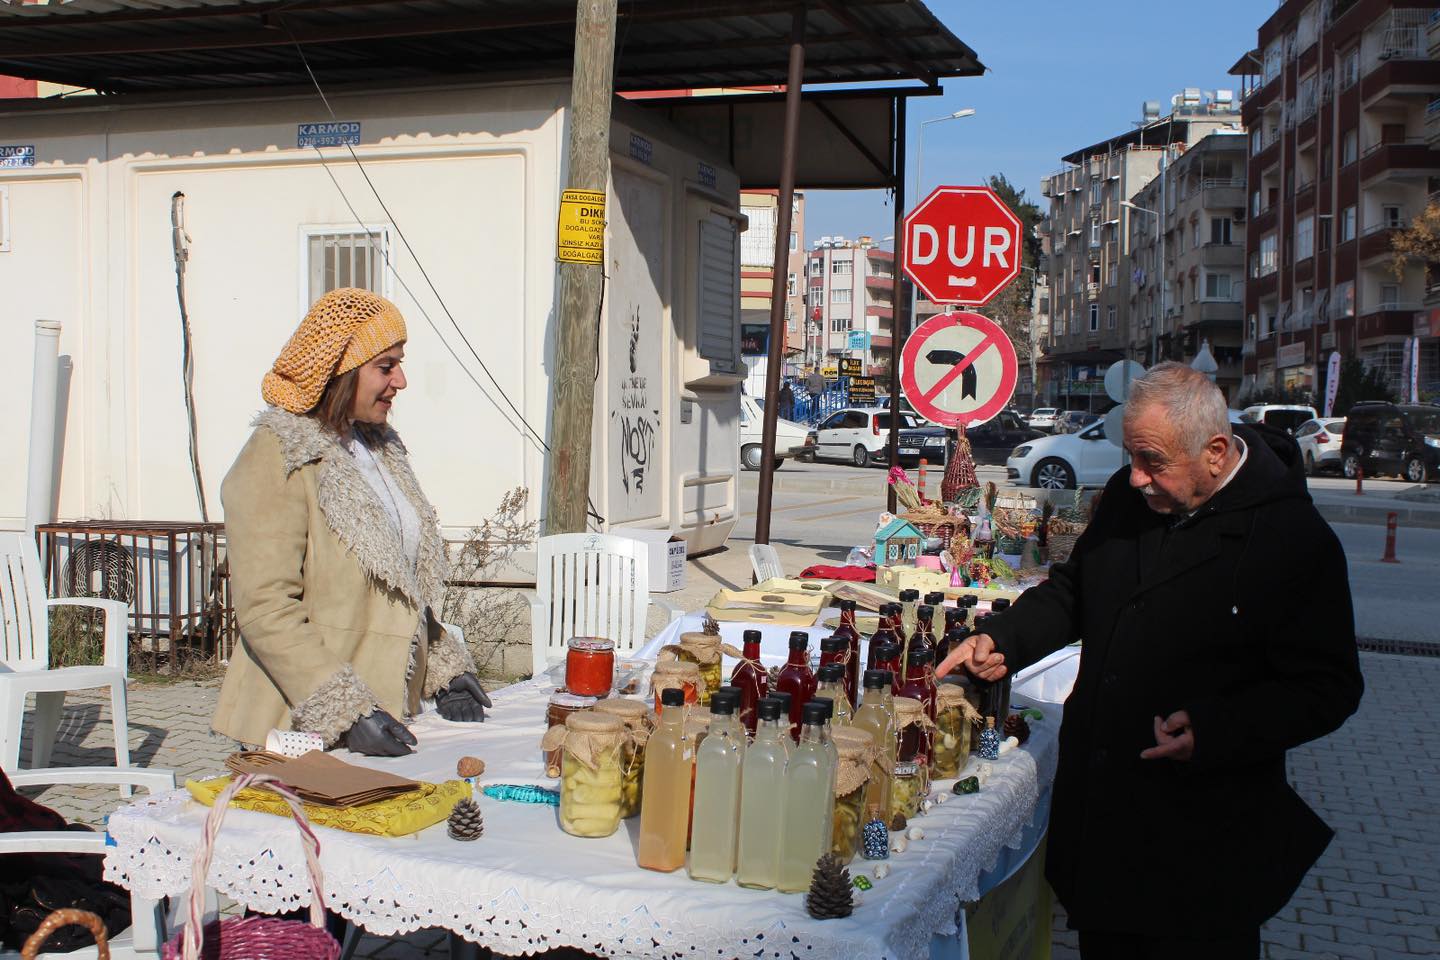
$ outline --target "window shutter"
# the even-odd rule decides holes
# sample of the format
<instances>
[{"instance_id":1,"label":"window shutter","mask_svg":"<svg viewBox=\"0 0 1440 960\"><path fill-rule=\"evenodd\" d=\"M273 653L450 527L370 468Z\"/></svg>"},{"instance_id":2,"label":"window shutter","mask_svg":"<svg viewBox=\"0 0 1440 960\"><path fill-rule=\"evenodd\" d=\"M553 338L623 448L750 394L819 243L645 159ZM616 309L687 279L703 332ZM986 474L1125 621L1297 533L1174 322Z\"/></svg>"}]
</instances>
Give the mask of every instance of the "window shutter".
<instances>
[{"instance_id":1,"label":"window shutter","mask_svg":"<svg viewBox=\"0 0 1440 960\"><path fill-rule=\"evenodd\" d=\"M713 219L700 222L698 297L698 353L706 359L729 361L735 357L739 309L738 275L735 225L728 220Z\"/></svg>"}]
</instances>

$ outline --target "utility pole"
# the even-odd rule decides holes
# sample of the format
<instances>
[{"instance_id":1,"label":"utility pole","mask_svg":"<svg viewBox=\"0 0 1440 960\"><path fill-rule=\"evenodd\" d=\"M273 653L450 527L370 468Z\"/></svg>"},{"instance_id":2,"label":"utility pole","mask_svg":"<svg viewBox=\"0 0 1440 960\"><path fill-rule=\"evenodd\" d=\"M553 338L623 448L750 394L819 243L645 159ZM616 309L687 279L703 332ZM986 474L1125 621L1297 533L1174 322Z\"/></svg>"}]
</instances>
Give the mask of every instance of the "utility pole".
<instances>
[{"instance_id":1,"label":"utility pole","mask_svg":"<svg viewBox=\"0 0 1440 960\"><path fill-rule=\"evenodd\" d=\"M561 203L557 240L560 298L552 387L553 409L544 519L546 534L582 532L586 529L590 473L599 316L604 280L604 208L608 177L617 0L578 0L571 96L568 189Z\"/></svg>"}]
</instances>

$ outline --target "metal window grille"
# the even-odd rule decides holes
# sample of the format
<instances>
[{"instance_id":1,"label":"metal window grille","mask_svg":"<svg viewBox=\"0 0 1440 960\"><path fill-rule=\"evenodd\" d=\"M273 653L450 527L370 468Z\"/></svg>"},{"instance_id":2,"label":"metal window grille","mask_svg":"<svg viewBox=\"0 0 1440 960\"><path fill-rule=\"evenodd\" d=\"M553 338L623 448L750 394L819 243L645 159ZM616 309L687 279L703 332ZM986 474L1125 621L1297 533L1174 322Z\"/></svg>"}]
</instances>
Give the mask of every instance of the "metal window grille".
<instances>
[{"instance_id":1,"label":"metal window grille","mask_svg":"<svg viewBox=\"0 0 1440 960\"><path fill-rule=\"evenodd\" d=\"M331 290L347 287L359 287L388 297L386 259L388 252L388 239L385 229L311 233L307 237L309 303L313 302Z\"/></svg>"}]
</instances>

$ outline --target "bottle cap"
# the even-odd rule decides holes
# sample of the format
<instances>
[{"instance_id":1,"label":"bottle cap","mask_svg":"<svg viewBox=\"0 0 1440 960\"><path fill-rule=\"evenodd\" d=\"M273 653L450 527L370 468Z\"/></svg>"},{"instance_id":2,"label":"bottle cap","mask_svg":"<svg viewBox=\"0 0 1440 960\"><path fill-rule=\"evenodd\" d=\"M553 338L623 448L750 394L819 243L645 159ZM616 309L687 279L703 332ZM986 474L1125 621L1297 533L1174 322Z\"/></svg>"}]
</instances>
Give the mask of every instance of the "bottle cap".
<instances>
[{"instance_id":1,"label":"bottle cap","mask_svg":"<svg viewBox=\"0 0 1440 960\"><path fill-rule=\"evenodd\" d=\"M718 695L734 698L738 702L741 697L741 691L739 687L727 684L719 687L711 696Z\"/></svg>"},{"instance_id":2,"label":"bottle cap","mask_svg":"<svg viewBox=\"0 0 1440 960\"><path fill-rule=\"evenodd\" d=\"M849 649L849 641L844 637L833 635L822 639L820 647L822 653L832 653L843 652Z\"/></svg>"},{"instance_id":3,"label":"bottle cap","mask_svg":"<svg viewBox=\"0 0 1440 960\"><path fill-rule=\"evenodd\" d=\"M760 720L767 720L774 721L780 718L782 710L782 704L778 699L767 697L758 701L757 706L757 715Z\"/></svg>"},{"instance_id":4,"label":"bottle cap","mask_svg":"<svg viewBox=\"0 0 1440 960\"><path fill-rule=\"evenodd\" d=\"M775 690L769 696L781 704L782 711L787 715L789 714L792 700L792 694L786 691Z\"/></svg>"},{"instance_id":5,"label":"bottle cap","mask_svg":"<svg viewBox=\"0 0 1440 960\"><path fill-rule=\"evenodd\" d=\"M761 631L753 629L748 629L743 632L743 643L760 643L762 638Z\"/></svg>"},{"instance_id":6,"label":"bottle cap","mask_svg":"<svg viewBox=\"0 0 1440 960\"><path fill-rule=\"evenodd\" d=\"M685 693L683 689L679 688L667 688L661 691L661 702L662 706L684 706L685 702Z\"/></svg>"},{"instance_id":7,"label":"bottle cap","mask_svg":"<svg viewBox=\"0 0 1440 960\"><path fill-rule=\"evenodd\" d=\"M826 697L813 697L806 705L807 708L812 705L821 705L824 709L824 721L828 721L832 719L834 715L834 703L832 698Z\"/></svg>"},{"instance_id":8,"label":"bottle cap","mask_svg":"<svg viewBox=\"0 0 1440 960\"><path fill-rule=\"evenodd\" d=\"M992 613L996 613L1001 612L1007 609L1011 606L1011 601L1007 598L997 598L991 602L991 609Z\"/></svg>"},{"instance_id":9,"label":"bottle cap","mask_svg":"<svg viewBox=\"0 0 1440 960\"><path fill-rule=\"evenodd\" d=\"M924 600L925 603L936 607L943 605L945 597L944 593L940 591L933 591L926 594Z\"/></svg>"},{"instance_id":10,"label":"bottle cap","mask_svg":"<svg viewBox=\"0 0 1440 960\"><path fill-rule=\"evenodd\" d=\"M809 638L808 634L802 631L795 631L790 634L788 645L791 651L798 651L808 649L809 643Z\"/></svg>"},{"instance_id":11,"label":"bottle cap","mask_svg":"<svg viewBox=\"0 0 1440 960\"><path fill-rule=\"evenodd\" d=\"M863 684L864 689L890 688L893 683L893 673L888 670L865 670Z\"/></svg>"},{"instance_id":12,"label":"bottle cap","mask_svg":"<svg viewBox=\"0 0 1440 960\"><path fill-rule=\"evenodd\" d=\"M828 717L829 709L827 704L812 700L802 707L802 723L808 725L822 725Z\"/></svg>"},{"instance_id":13,"label":"bottle cap","mask_svg":"<svg viewBox=\"0 0 1440 960\"><path fill-rule=\"evenodd\" d=\"M883 642L873 646L875 661L888 660L898 657L902 649L900 643L887 642Z\"/></svg>"},{"instance_id":14,"label":"bottle cap","mask_svg":"<svg viewBox=\"0 0 1440 960\"><path fill-rule=\"evenodd\" d=\"M907 589L900 592L899 597L902 603L918 601L920 597L920 593L918 589Z\"/></svg>"},{"instance_id":15,"label":"bottle cap","mask_svg":"<svg viewBox=\"0 0 1440 960\"><path fill-rule=\"evenodd\" d=\"M730 716L734 714L738 705L738 697L724 696L717 692L711 696L710 709L710 714L715 715Z\"/></svg>"},{"instance_id":16,"label":"bottle cap","mask_svg":"<svg viewBox=\"0 0 1440 960\"><path fill-rule=\"evenodd\" d=\"M964 598L966 607L977 607L979 599L977 594L969 594Z\"/></svg>"},{"instance_id":17,"label":"bottle cap","mask_svg":"<svg viewBox=\"0 0 1440 960\"><path fill-rule=\"evenodd\" d=\"M934 611L934 607L928 604L918 607L918 617L921 619L933 619Z\"/></svg>"},{"instance_id":18,"label":"bottle cap","mask_svg":"<svg viewBox=\"0 0 1440 960\"><path fill-rule=\"evenodd\" d=\"M844 679L845 669L843 665L839 663L830 663L820 667L817 676L818 680L822 682L840 682Z\"/></svg>"},{"instance_id":19,"label":"bottle cap","mask_svg":"<svg viewBox=\"0 0 1440 960\"><path fill-rule=\"evenodd\" d=\"M840 603L840 608L842 612L853 613L857 608L857 603L853 600L842 600Z\"/></svg>"},{"instance_id":20,"label":"bottle cap","mask_svg":"<svg viewBox=\"0 0 1440 960\"><path fill-rule=\"evenodd\" d=\"M909 649L907 657L907 664L913 666L921 666L933 661L933 653L930 649L923 647L916 646Z\"/></svg>"}]
</instances>

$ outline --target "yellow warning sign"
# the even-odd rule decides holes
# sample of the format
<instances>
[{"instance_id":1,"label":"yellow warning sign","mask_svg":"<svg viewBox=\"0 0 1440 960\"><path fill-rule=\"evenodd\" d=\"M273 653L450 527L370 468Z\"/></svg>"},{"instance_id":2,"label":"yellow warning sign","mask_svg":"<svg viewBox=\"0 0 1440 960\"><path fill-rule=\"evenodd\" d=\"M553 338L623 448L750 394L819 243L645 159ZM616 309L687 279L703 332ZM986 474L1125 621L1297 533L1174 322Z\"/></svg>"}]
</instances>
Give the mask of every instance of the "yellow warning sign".
<instances>
[{"instance_id":1,"label":"yellow warning sign","mask_svg":"<svg viewBox=\"0 0 1440 960\"><path fill-rule=\"evenodd\" d=\"M605 206L606 194L602 191L566 190L562 192L557 230L556 258L563 262L602 264L604 251Z\"/></svg>"}]
</instances>

